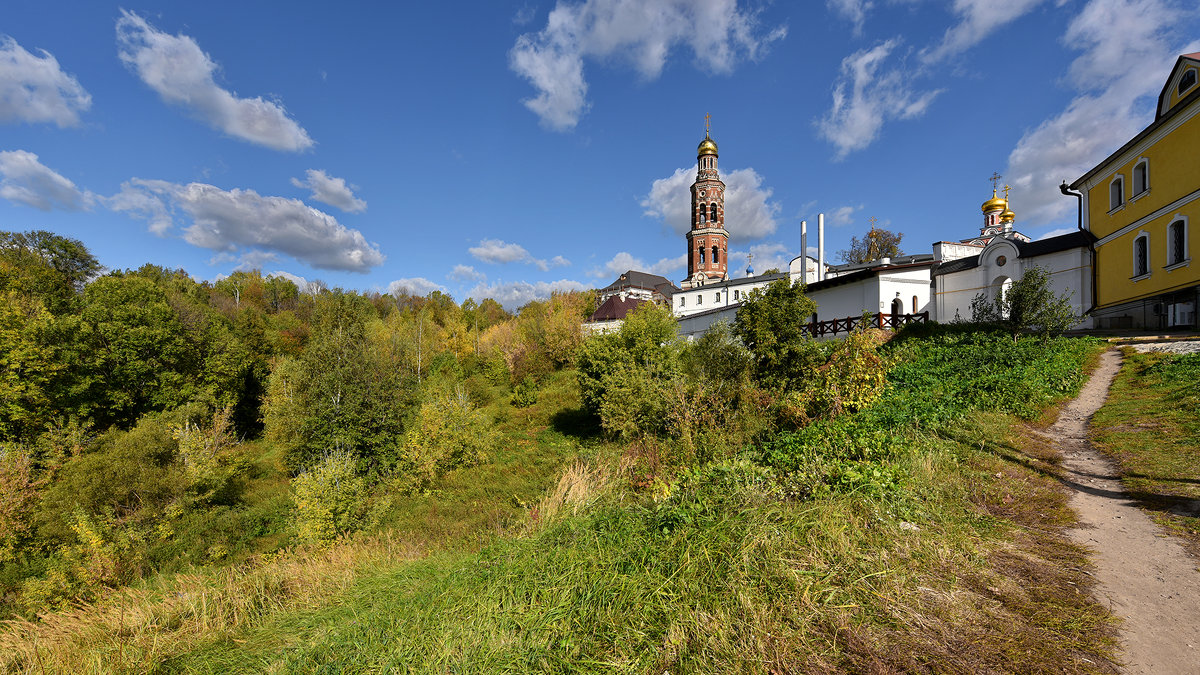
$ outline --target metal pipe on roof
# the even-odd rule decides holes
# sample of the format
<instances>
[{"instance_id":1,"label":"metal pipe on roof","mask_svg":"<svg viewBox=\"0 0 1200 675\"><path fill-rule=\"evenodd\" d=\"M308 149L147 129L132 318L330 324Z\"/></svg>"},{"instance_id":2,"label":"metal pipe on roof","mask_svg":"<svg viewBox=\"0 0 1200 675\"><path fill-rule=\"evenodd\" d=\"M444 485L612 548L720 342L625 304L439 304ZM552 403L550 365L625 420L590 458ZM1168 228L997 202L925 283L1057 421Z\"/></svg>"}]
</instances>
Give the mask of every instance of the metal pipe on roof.
<instances>
[{"instance_id":1,"label":"metal pipe on roof","mask_svg":"<svg viewBox=\"0 0 1200 675\"><path fill-rule=\"evenodd\" d=\"M801 220L801 248L802 270L802 277L803 283L808 284L807 273L807 224L806 220Z\"/></svg>"},{"instance_id":2,"label":"metal pipe on roof","mask_svg":"<svg viewBox=\"0 0 1200 675\"><path fill-rule=\"evenodd\" d=\"M817 280L822 282L825 278L825 264L824 241L824 213L818 214L818 259Z\"/></svg>"}]
</instances>

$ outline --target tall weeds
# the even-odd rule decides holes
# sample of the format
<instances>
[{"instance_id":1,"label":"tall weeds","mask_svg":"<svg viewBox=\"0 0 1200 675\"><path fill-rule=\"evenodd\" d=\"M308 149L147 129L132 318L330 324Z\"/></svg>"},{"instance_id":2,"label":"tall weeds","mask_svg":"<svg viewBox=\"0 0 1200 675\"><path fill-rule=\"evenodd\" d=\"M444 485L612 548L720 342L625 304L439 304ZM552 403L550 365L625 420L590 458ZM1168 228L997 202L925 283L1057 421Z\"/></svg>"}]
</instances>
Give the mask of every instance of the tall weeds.
<instances>
[{"instance_id":1,"label":"tall weeds","mask_svg":"<svg viewBox=\"0 0 1200 675\"><path fill-rule=\"evenodd\" d=\"M416 558L421 552L389 533L366 538L346 538L325 549L292 549L254 566L233 567L173 576L142 588L125 588L94 604L80 604L68 611L44 614L36 621L20 619L5 621L0 637L0 672L15 673L145 672L168 658L242 628L254 625L279 612L320 606L349 588L363 570L384 562Z\"/></svg>"}]
</instances>

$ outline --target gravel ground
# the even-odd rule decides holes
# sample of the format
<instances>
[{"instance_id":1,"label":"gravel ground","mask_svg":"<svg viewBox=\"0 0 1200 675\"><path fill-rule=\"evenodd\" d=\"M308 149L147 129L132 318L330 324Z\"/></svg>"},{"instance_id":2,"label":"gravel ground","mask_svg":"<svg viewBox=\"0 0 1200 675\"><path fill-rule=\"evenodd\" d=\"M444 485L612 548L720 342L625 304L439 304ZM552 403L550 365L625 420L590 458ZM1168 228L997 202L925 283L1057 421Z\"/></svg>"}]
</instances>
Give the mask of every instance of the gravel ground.
<instances>
[{"instance_id":1,"label":"gravel ground","mask_svg":"<svg viewBox=\"0 0 1200 675\"><path fill-rule=\"evenodd\" d=\"M1159 342L1131 344L1139 353L1154 352L1162 352L1183 354L1200 352L1200 341L1188 340L1184 341Z\"/></svg>"}]
</instances>

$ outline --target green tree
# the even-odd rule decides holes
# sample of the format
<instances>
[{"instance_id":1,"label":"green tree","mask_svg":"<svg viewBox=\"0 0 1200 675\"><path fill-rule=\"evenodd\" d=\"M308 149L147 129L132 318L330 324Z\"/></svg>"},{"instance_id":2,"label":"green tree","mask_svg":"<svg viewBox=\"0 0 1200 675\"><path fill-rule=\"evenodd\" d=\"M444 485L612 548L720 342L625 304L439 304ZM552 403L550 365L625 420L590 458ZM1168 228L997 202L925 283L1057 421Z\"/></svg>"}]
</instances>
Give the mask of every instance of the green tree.
<instances>
[{"instance_id":1,"label":"green tree","mask_svg":"<svg viewBox=\"0 0 1200 675\"><path fill-rule=\"evenodd\" d=\"M80 292L89 279L103 268L80 241L40 230L20 233L0 231L0 291L7 289L40 298L51 313L60 314L74 309Z\"/></svg>"},{"instance_id":2,"label":"green tree","mask_svg":"<svg viewBox=\"0 0 1200 675\"><path fill-rule=\"evenodd\" d=\"M1015 342L1021 332L1035 332L1045 339L1069 329L1079 321L1071 302L1073 291L1063 294L1055 294L1049 287L1050 275L1045 269L1035 266L1025 271L1022 277L991 299L985 292L974 296L971 306L973 322L998 323L1011 333Z\"/></svg>"},{"instance_id":3,"label":"green tree","mask_svg":"<svg viewBox=\"0 0 1200 675\"><path fill-rule=\"evenodd\" d=\"M106 276L92 282L85 290L83 311L73 326L62 326L62 332L76 333L78 353L73 355L81 365L72 389L77 398L78 413L93 417L101 428L113 424L129 426L147 412L176 406L191 399L197 391L198 354L189 348L183 336L183 328L164 291L150 280L137 276Z\"/></svg>"},{"instance_id":4,"label":"green tree","mask_svg":"<svg viewBox=\"0 0 1200 675\"><path fill-rule=\"evenodd\" d=\"M585 408L597 416L606 430L625 437L665 432L668 422L665 412L668 404L667 385L681 373L681 345L677 336L677 324L669 309L646 303L627 316L618 332L609 334L594 334L585 341L579 353L578 364L581 395Z\"/></svg>"},{"instance_id":5,"label":"green tree","mask_svg":"<svg viewBox=\"0 0 1200 675\"><path fill-rule=\"evenodd\" d=\"M751 353L756 379L769 386L787 388L809 373L820 358L819 350L805 329L816 309L816 303L804 294L804 283L792 284L787 278L774 281L764 289L755 289L737 313L732 332Z\"/></svg>"},{"instance_id":6,"label":"green tree","mask_svg":"<svg viewBox=\"0 0 1200 675\"><path fill-rule=\"evenodd\" d=\"M904 254L899 246L904 233L895 233L882 228L872 227L861 240L857 237L852 237L850 248L837 253L845 263L863 263L881 259L887 257L896 257Z\"/></svg>"},{"instance_id":7,"label":"green tree","mask_svg":"<svg viewBox=\"0 0 1200 675\"><path fill-rule=\"evenodd\" d=\"M64 368L55 349L51 332L53 318L38 298L25 296L11 291L0 291L0 441L30 439L39 432L51 413L51 388L54 379Z\"/></svg>"}]
</instances>

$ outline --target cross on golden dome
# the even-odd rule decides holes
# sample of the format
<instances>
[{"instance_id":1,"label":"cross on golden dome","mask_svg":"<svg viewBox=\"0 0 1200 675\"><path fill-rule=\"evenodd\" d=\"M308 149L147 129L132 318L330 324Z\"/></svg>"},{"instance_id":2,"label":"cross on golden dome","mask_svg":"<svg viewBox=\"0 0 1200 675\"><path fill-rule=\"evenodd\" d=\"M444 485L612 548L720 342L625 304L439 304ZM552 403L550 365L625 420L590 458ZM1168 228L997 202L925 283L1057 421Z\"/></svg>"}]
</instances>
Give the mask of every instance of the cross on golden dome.
<instances>
[{"instance_id":1,"label":"cross on golden dome","mask_svg":"<svg viewBox=\"0 0 1200 675\"><path fill-rule=\"evenodd\" d=\"M708 112L705 115L705 123L706 137L710 136L710 128L711 116Z\"/></svg>"},{"instance_id":2,"label":"cross on golden dome","mask_svg":"<svg viewBox=\"0 0 1200 675\"><path fill-rule=\"evenodd\" d=\"M1002 175L997 172L994 172L990 179L993 184L993 189L995 193L997 187L997 183L1002 179Z\"/></svg>"}]
</instances>

